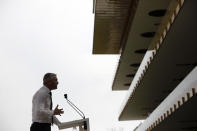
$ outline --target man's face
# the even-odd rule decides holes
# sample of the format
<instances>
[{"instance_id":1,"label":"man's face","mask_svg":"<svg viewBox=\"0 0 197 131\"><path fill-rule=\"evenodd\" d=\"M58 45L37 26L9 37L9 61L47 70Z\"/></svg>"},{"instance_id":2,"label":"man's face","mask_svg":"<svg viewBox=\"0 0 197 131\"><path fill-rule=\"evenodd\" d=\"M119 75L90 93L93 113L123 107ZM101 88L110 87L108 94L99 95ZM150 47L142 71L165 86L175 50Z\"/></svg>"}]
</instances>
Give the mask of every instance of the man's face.
<instances>
[{"instance_id":1,"label":"man's face","mask_svg":"<svg viewBox=\"0 0 197 131\"><path fill-rule=\"evenodd\" d=\"M56 76L53 76L49 82L50 89L53 90L57 89L58 81Z\"/></svg>"}]
</instances>

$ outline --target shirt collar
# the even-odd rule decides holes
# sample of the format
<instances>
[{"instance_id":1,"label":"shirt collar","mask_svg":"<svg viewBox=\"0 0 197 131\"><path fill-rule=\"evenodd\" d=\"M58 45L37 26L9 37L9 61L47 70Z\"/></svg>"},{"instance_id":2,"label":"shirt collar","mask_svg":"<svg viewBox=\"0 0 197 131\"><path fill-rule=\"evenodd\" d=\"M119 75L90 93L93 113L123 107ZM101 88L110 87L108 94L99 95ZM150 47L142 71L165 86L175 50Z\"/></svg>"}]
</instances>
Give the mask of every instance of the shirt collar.
<instances>
[{"instance_id":1,"label":"shirt collar","mask_svg":"<svg viewBox=\"0 0 197 131\"><path fill-rule=\"evenodd\" d=\"M43 86L43 88L47 93L51 92L51 90L45 86Z\"/></svg>"}]
</instances>

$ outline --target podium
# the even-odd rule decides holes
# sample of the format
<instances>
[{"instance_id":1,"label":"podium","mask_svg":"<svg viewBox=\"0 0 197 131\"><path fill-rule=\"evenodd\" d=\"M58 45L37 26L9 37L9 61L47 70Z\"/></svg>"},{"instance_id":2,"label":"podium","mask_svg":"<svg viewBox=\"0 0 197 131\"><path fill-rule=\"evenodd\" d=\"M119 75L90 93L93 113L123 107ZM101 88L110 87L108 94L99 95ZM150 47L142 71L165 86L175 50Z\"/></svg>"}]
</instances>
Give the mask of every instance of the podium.
<instances>
[{"instance_id":1,"label":"podium","mask_svg":"<svg viewBox=\"0 0 197 131\"><path fill-rule=\"evenodd\" d=\"M85 119L76 120L67 122L64 122L62 123L58 126L59 130L70 128L79 127L79 131L90 131L89 124L89 118L85 118Z\"/></svg>"}]
</instances>

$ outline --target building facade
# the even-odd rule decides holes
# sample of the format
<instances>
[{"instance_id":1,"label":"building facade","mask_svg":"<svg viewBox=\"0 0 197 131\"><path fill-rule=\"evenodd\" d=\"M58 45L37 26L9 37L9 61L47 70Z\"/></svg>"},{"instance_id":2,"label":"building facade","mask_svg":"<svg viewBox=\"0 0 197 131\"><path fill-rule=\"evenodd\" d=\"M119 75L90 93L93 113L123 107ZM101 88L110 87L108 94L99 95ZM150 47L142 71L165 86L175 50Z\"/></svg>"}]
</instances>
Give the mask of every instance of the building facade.
<instances>
[{"instance_id":1,"label":"building facade","mask_svg":"<svg viewBox=\"0 0 197 131\"><path fill-rule=\"evenodd\" d=\"M120 54L120 58L112 86L112 91L121 90L128 90L127 96L123 102L120 113L119 118L120 121L129 120L146 120L133 130L138 131L184 131L197 130L197 103L197 51L196 53L197 46L196 42L197 30L197 4L197 0L96 0L94 10L95 16L93 50L93 54Z\"/></svg>"}]
</instances>

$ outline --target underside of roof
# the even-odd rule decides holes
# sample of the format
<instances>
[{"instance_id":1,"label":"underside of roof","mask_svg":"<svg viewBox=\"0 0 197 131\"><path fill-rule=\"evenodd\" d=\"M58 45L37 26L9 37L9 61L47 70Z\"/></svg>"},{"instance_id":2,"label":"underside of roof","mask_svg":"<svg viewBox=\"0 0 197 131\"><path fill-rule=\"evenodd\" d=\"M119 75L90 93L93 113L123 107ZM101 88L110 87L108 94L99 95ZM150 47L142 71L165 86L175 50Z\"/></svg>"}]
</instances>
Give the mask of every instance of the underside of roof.
<instances>
[{"instance_id":1,"label":"underside of roof","mask_svg":"<svg viewBox=\"0 0 197 131\"><path fill-rule=\"evenodd\" d=\"M187 130L187 131L194 130L192 131L197 130L197 120L196 118L197 114L196 109L197 111L197 103L196 105L197 99L197 68L196 66L189 75L174 89L172 93L170 93L167 97L150 115L135 131L146 131L144 130L153 131L176 131Z\"/></svg>"},{"instance_id":2,"label":"underside of roof","mask_svg":"<svg viewBox=\"0 0 197 131\"><path fill-rule=\"evenodd\" d=\"M197 122L196 118L197 114L196 109L197 111L197 104L196 106L197 100L197 95L195 95L186 103L182 106L175 112L170 116L156 126L153 126L153 129L151 131L184 131L196 131L197 129Z\"/></svg>"},{"instance_id":3,"label":"underside of roof","mask_svg":"<svg viewBox=\"0 0 197 131\"><path fill-rule=\"evenodd\" d=\"M160 41L161 43L157 49L156 53L149 63L143 75L139 78L139 82L136 84L135 89L130 89L134 91L132 91L123 107L120 115L118 120L135 120L146 119L149 114L166 98L185 77L197 64L197 51L196 53L197 46L196 41L197 27L196 23L197 23L197 8L196 9L197 4L197 0L186 0L179 11L178 15L174 18L173 16L173 22L171 22L171 26L164 38Z\"/></svg>"},{"instance_id":4,"label":"underside of roof","mask_svg":"<svg viewBox=\"0 0 197 131\"><path fill-rule=\"evenodd\" d=\"M127 36L127 32L128 28L129 27L133 17L134 11L135 13L135 8L137 5L138 0L96 0L95 9L95 18L94 29L93 50L93 54L119 54L121 50L121 46L125 43L125 40Z\"/></svg>"},{"instance_id":5,"label":"underside of roof","mask_svg":"<svg viewBox=\"0 0 197 131\"><path fill-rule=\"evenodd\" d=\"M119 63L113 83L112 88L112 90L126 90L129 88L132 81L138 69L147 50L150 45L152 40L157 33L156 33L161 22L165 17L168 12L168 7L170 3L171 0L139 0L138 5L136 9L136 12L129 30L127 40L124 47L123 47Z\"/></svg>"}]
</instances>

